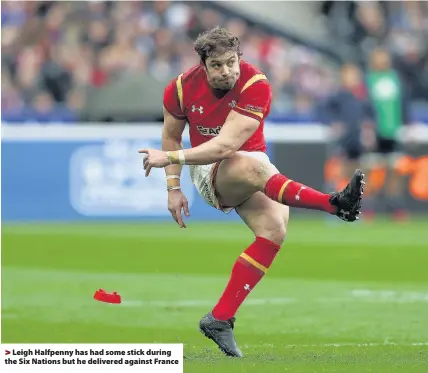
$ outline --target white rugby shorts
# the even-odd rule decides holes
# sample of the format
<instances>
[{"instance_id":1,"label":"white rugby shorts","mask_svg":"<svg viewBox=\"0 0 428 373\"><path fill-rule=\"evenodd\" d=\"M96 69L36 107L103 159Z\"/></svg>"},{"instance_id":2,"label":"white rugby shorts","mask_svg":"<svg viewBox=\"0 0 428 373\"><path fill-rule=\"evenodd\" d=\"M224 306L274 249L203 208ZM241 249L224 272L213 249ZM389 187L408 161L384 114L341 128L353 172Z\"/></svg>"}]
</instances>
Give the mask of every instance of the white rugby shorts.
<instances>
[{"instance_id":1,"label":"white rugby shorts","mask_svg":"<svg viewBox=\"0 0 428 373\"><path fill-rule=\"evenodd\" d=\"M189 165L191 179L201 197L211 206L226 213L230 213L235 207L225 207L220 204L218 200L214 184L217 169L221 161L212 164L204 165ZM259 151L254 152L238 151L238 153L246 156L253 157L267 163L272 164L267 154Z\"/></svg>"}]
</instances>

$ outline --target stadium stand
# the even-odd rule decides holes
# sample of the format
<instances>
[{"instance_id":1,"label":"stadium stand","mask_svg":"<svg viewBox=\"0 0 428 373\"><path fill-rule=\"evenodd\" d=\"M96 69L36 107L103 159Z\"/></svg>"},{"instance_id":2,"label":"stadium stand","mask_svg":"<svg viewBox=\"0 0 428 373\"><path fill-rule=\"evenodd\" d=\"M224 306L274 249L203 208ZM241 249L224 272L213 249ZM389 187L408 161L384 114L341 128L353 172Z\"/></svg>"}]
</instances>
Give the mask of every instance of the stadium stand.
<instances>
[{"instance_id":1,"label":"stadium stand","mask_svg":"<svg viewBox=\"0 0 428 373\"><path fill-rule=\"evenodd\" d=\"M134 2L42 2L2 2L2 119L4 123L22 123L27 122L56 123L136 121L160 119L159 101L166 83L169 79L198 62L192 47L192 40L201 32L218 24L225 25L241 38L244 57L264 69L270 77L274 92L271 120L299 122L314 120L316 104L337 88L338 59L313 46L259 23L256 28L250 19L221 7L217 2L182 2L178 1ZM376 1L373 6L341 7L324 2L323 13L331 25L332 35L339 35L337 55L343 62L353 56L363 56L362 64L371 45L387 40L391 50L397 55L397 67L410 83L415 112L428 123L428 68L426 47L418 38L427 32L428 14L407 5L386 5L388 12L380 12ZM348 49L351 44L362 45L363 51ZM344 13L349 14L345 27L340 18ZM377 23L385 26L378 34ZM358 39L362 43L349 43Z\"/></svg>"}]
</instances>

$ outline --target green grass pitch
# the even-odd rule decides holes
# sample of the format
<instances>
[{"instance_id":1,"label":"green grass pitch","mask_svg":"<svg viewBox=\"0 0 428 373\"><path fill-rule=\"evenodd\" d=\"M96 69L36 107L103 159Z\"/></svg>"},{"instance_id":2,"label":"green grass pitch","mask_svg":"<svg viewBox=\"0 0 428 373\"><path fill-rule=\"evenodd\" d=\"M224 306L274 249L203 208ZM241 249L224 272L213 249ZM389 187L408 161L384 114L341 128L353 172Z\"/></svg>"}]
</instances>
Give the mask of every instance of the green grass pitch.
<instances>
[{"instance_id":1,"label":"green grass pitch","mask_svg":"<svg viewBox=\"0 0 428 373\"><path fill-rule=\"evenodd\" d=\"M213 343L202 336L197 329L199 319L214 305L223 290L236 257L252 242L253 236L242 223L196 223L189 220L187 229L180 229L174 224L159 223L51 224L3 225L2 230L2 343L9 343L166 343L183 342L185 347L185 373L236 372L260 373L279 372L350 372L361 373L428 372L428 247L427 220L398 224L385 221L372 224L327 223L321 213L318 220L291 219L287 239L271 269L237 314L236 338L246 357L240 360L224 357ZM97 302L91 297L98 288L119 292L123 298L123 305L111 305Z\"/></svg>"}]
</instances>

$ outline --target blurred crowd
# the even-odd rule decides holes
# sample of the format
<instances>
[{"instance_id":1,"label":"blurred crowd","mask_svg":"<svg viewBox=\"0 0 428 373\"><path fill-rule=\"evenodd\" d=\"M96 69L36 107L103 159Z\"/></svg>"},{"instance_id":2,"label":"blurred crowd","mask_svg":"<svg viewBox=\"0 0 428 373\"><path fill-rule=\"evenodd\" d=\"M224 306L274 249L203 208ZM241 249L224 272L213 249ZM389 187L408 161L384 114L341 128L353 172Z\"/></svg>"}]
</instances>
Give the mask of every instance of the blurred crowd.
<instances>
[{"instance_id":1,"label":"blurred crowd","mask_svg":"<svg viewBox=\"0 0 428 373\"><path fill-rule=\"evenodd\" d=\"M370 59L370 53L377 47L385 48L390 54L394 67L406 84L413 101L426 101L420 105L428 104L428 44L425 40L428 36L428 1L349 1L339 2L327 1L323 4L323 10L327 17L332 41L343 60L356 63L365 69Z\"/></svg>"},{"instance_id":2,"label":"blurred crowd","mask_svg":"<svg viewBox=\"0 0 428 373\"><path fill-rule=\"evenodd\" d=\"M89 88L101 88L125 73L143 72L164 81L198 63L196 54L193 50L193 40L202 32L219 24L223 25L241 38L244 58L265 70L270 77L274 92L272 113L306 117L310 116L316 103L330 94L337 86L337 66L318 51L271 34L243 20L211 8L202 2L154 1L81 2L3 1L2 6L2 115L13 119L28 118L42 122L56 120L74 122L79 120L79 114L85 104ZM346 34L362 45L367 45L365 38L378 37L379 21L369 12L359 18L359 31ZM402 47L409 65L403 65L409 74L416 74L411 64L414 59L416 45L403 39L403 33L396 34L393 27L386 36L392 48ZM407 18L401 10L390 15L389 21L399 30L415 27L427 28L427 18ZM426 61L418 60L428 72ZM334 17L338 12L334 10L328 15Z\"/></svg>"},{"instance_id":3,"label":"blurred crowd","mask_svg":"<svg viewBox=\"0 0 428 373\"><path fill-rule=\"evenodd\" d=\"M171 78L199 62L191 44L198 34L219 24L224 25L242 39L242 50L245 59L263 68L270 74L275 93L273 112L286 112L309 113L314 100L326 93L334 81L333 71L319 53L281 38L269 36L260 29L252 28L242 19L229 17L198 2L189 3L161 1L151 2L13 2L3 2L2 13L2 83L2 97L3 111L21 111L25 107L27 111L40 119L46 114L56 110L73 121L84 104L87 86L101 87L125 71L143 71L160 79Z\"/></svg>"}]
</instances>

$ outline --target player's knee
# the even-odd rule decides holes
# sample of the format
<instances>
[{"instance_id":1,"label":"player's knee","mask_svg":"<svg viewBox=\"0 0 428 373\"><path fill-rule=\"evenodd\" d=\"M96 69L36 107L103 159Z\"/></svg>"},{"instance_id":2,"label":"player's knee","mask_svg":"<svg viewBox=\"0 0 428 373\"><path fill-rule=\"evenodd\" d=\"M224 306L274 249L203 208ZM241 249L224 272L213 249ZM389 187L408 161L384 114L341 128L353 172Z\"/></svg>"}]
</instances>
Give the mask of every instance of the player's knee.
<instances>
[{"instance_id":1,"label":"player's knee","mask_svg":"<svg viewBox=\"0 0 428 373\"><path fill-rule=\"evenodd\" d=\"M281 246L285 240L286 236L286 227L282 224L278 224L276 227L268 230L266 230L260 235L277 245Z\"/></svg>"},{"instance_id":2,"label":"player's knee","mask_svg":"<svg viewBox=\"0 0 428 373\"><path fill-rule=\"evenodd\" d=\"M284 224L282 223L278 228L275 233L272 241L281 246L284 242L286 237L286 228Z\"/></svg>"},{"instance_id":3,"label":"player's knee","mask_svg":"<svg viewBox=\"0 0 428 373\"><path fill-rule=\"evenodd\" d=\"M265 226L263 230L260 235L274 243L280 246L282 245L285 240L287 231L286 224L283 219L284 218L279 217L275 219L272 219L269 224L270 225Z\"/></svg>"},{"instance_id":4,"label":"player's knee","mask_svg":"<svg viewBox=\"0 0 428 373\"><path fill-rule=\"evenodd\" d=\"M289 207L287 206L281 206L282 208L282 215L272 221L271 232L270 231L271 241L279 245L282 245L286 238L288 221L289 221Z\"/></svg>"}]
</instances>

